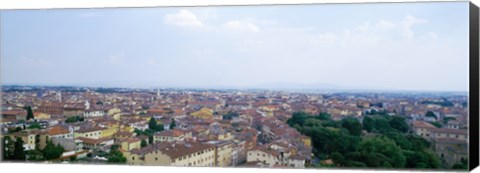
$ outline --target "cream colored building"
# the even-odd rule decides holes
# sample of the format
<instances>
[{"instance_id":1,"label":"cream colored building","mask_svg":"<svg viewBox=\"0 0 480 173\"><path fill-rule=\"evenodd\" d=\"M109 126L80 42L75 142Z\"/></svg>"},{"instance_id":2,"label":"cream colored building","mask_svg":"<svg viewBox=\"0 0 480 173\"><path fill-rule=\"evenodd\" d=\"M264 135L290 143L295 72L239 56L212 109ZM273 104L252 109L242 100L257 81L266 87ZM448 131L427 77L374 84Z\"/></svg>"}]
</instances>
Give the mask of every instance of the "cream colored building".
<instances>
[{"instance_id":1,"label":"cream colored building","mask_svg":"<svg viewBox=\"0 0 480 173\"><path fill-rule=\"evenodd\" d=\"M125 153L127 160L127 164L134 165L139 165L180 166L194 166L198 167L205 166L215 166L215 146L208 144L203 144L198 142L178 143L169 143L163 142L150 145L140 149L136 149Z\"/></svg>"},{"instance_id":2,"label":"cream colored building","mask_svg":"<svg viewBox=\"0 0 480 173\"><path fill-rule=\"evenodd\" d=\"M95 128L81 129L78 130L74 132L74 137L77 138L82 137L84 138L99 139L102 137L102 132L107 129L106 128L96 127Z\"/></svg>"},{"instance_id":3,"label":"cream colored building","mask_svg":"<svg viewBox=\"0 0 480 173\"><path fill-rule=\"evenodd\" d=\"M124 139L117 142L118 143L119 143L122 149L126 151L130 151L134 149L140 149L141 147L141 140L137 138L127 138L129 139Z\"/></svg>"},{"instance_id":4,"label":"cream colored building","mask_svg":"<svg viewBox=\"0 0 480 173\"><path fill-rule=\"evenodd\" d=\"M265 150L267 149L260 148L256 148L258 149L254 149L247 152L247 163L250 162L261 162L270 166L271 167L275 166L273 165L278 165L280 164L280 160L276 157L278 156L276 152Z\"/></svg>"},{"instance_id":5,"label":"cream colored building","mask_svg":"<svg viewBox=\"0 0 480 173\"><path fill-rule=\"evenodd\" d=\"M184 140L192 137L192 133L190 132L185 131L181 130L176 129L172 130L168 130L157 133L154 136L154 141L155 143L160 142L169 142L180 141L184 141Z\"/></svg>"},{"instance_id":6,"label":"cream colored building","mask_svg":"<svg viewBox=\"0 0 480 173\"><path fill-rule=\"evenodd\" d=\"M438 128L431 124L423 121L414 121L411 126L412 128L412 132L417 135L426 138L431 138L431 132L432 130Z\"/></svg>"},{"instance_id":7,"label":"cream colored building","mask_svg":"<svg viewBox=\"0 0 480 173\"><path fill-rule=\"evenodd\" d=\"M209 144L216 146L215 147L215 166L221 167L225 167L233 165L232 164L233 156L232 158L233 148L233 142L231 141L210 141L206 143Z\"/></svg>"}]
</instances>

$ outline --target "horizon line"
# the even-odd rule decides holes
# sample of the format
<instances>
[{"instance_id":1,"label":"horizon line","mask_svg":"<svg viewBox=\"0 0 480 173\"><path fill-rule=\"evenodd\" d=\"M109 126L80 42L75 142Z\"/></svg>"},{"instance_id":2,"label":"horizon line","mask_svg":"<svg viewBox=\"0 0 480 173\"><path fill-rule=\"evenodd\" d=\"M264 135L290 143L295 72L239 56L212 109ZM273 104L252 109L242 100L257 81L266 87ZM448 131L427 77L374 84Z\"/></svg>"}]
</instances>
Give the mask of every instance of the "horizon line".
<instances>
[{"instance_id":1,"label":"horizon line","mask_svg":"<svg viewBox=\"0 0 480 173\"><path fill-rule=\"evenodd\" d=\"M348 88L344 89L324 88L325 89L317 88L289 88L279 87L277 88L273 87L267 88L269 87L244 87L240 86L234 87L221 87L223 86L215 87L204 87L200 86L196 87L190 87L168 86L108 86L90 86L86 85L64 84L1 84L2 89L6 86L34 87L68 87L91 88L102 88L133 89L156 89L154 88L161 89L191 89L214 90L261 90L284 91L298 90L309 91L330 91L343 92L347 91L352 92L407 92L440 93L469 93L469 91L449 90L424 90L402 89L358 89Z\"/></svg>"}]
</instances>

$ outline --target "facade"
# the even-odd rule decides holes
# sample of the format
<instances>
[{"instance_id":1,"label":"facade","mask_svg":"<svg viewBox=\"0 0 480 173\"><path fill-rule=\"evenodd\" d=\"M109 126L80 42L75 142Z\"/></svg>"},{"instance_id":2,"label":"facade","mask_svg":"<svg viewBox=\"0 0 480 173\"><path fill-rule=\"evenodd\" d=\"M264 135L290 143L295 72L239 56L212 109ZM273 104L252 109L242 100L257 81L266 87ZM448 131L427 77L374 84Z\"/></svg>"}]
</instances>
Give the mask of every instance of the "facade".
<instances>
[{"instance_id":1,"label":"facade","mask_svg":"<svg viewBox=\"0 0 480 173\"><path fill-rule=\"evenodd\" d=\"M233 147L233 142L231 141L210 141L205 143L213 145L215 146L215 166L220 167L225 167L230 166L232 165L233 157L232 159Z\"/></svg>"},{"instance_id":2,"label":"facade","mask_svg":"<svg viewBox=\"0 0 480 173\"><path fill-rule=\"evenodd\" d=\"M159 132L154 135L154 142L167 142L182 141L189 137L191 137L191 133L186 132L182 130L175 129L173 130L168 130Z\"/></svg>"},{"instance_id":3,"label":"facade","mask_svg":"<svg viewBox=\"0 0 480 173\"><path fill-rule=\"evenodd\" d=\"M86 128L77 130L74 134L75 138L79 138L81 137L85 138L98 139L102 137L102 132L107 128L96 127L94 128Z\"/></svg>"},{"instance_id":4,"label":"facade","mask_svg":"<svg viewBox=\"0 0 480 173\"><path fill-rule=\"evenodd\" d=\"M436 153L442 160L444 165L449 168L453 166L455 164L465 160L468 159L468 144L466 140L462 140L449 138L438 138L433 140L433 146Z\"/></svg>"},{"instance_id":5,"label":"facade","mask_svg":"<svg viewBox=\"0 0 480 173\"><path fill-rule=\"evenodd\" d=\"M180 166L215 166L215 146L208 144L204 144L197 142L190 142L188 143L159 143L129 152L126 153L127 163L133 165L147 165Z\"/></svg>"}]
</instances>

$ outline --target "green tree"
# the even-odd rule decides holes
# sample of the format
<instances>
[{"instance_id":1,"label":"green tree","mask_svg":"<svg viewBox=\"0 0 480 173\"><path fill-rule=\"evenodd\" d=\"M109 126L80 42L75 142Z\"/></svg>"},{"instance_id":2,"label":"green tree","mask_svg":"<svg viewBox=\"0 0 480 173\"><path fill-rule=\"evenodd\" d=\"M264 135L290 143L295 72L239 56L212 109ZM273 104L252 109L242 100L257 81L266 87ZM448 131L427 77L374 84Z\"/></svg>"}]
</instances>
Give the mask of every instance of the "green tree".
<instances>
[{"instance_id":1,"label":"green tree","mask_svg":"<svg viewBox=\"0 0 480 173\"><path fill-rule=\"evenodd\" d=\"M174 129L175 126L176 128L176 123L174 119L172 117L170 125L170 129Z\"/></svg>"},{"instance_id":2,"label":"green tree","mask_svg":"<svg viewBox=\"0 0 480 173\"><path fill-rule=\"evenodd\" d=\"M406 119L404 117L398 116L393 116L390 121L389 123L390 127L391 127L404 133L408 132L409 128L409 126L406 122Z\"/></svg>"},{"instance_id":3,"label":"green tree","mask_svg":"<svg viewBox=\"0 0 480 173\"><path fill-rule=\"evenodd\" d=\"M372 167L381 167L388 168L392 167L397 168L403 168L406 164L406 159L402 152L401 148L396 145L395 142L388 138L382 137L375 137L371 138L367 138L362 141L359 147L359 151L363 157L363 159L358 161L364 162L367 166Z\"/></svg>"},{"instance_id":4,"label":"green tree","mask_svg":"<svg viewBox=\"0 0 480 173\"><path fill-rule=\"evenodd\" d=\"M347 118L342 119L342 127L348 130L350 133L351 134L355 136L360 136L362 133L362 129L363 129L362 125L358 120L354 118L349 117Z\"/></svg>"},{"instance_id":5,"label":"green tree","mask_svg":"<svg viewBox=\"0 0 480 173\"><path fill-rule=\"evenodd\" d=\"M29 129L41 129L41 127L39 123L35 122L36 123L32 123L28 128Z\"/></svg>"},{"instance_id":6,"label":"green tree","mask_svg":"<svg viewBox=\"0 0 480 173\"><path fill-rule=\"evenodd\" d=\"M345 165L345 159L342 154L338 153L340 152L335 152L333 153L332 153L330 157L331 157L331 158L334 162L335 164L340 165Z\"/></svg>"},{"instance_id":7,"label":"green tree","mask_svg":"<svg viewBox=\"0 0 480 173\"><path fill-rule=\"evenodd\" d=\"M142 148L146 146L147 146L147 142L144 138L142 141L141 139L141 146Z\"/></svg>"},{"instance_id":8,"label":"green tree","mask_svg":"<svg viewBox=\"0 0 480 173\"><path fill-rule=\"evenodd\" d=\"M418 150L414 151L408 150L404 150L403 152L406 158L406 168L439 168L440 166L440 160L436 154L429 150L424 149L422 150Z\"/></svg>"},{"instance_id":9,"label":"green tree","mask_svg":"<svg viewBox=\"0 0 480 173\"><path fill-rule=\"evenodd\" d=\"M127 160L126 157L124 157L123 153L118 150L119 146L117 145L112 145L109 153L108 154L107 158L108 158L107 162L110 163L126 163Z\"/></svg>"},{"instance_id":10,"label":"green tree","mask_svg":"<svg viewBox=\"0 0 480 173\"><path fill-rule=\"evenodd\" d=\"M24 145L24 141L19 137L17 137L15 141L14 145L13 160L26 160L26 156L25 151L23 145Z\"/></svg>"},{"instance_id":11,"label":"green tree","mask_svg":"<svg viewBox=\"0 0 480 173\"><path fill-rule=\"evenodd\" d=\"M287 120L287 124L291 126L295 126L293 125L298 124L301 126L303 126L307 117L312 116L304 112L295 112L290 119Z\"/></svg>"},{"instance_id":12,"label":"green tree","mask_svg":"<svg viewBox=\"0 0 480 173\"><path fill-rule=\"evenodd\" d=\"M27 114L26 118L27 120L34 119L33 111L32 110L30 106L25 106L27 107L23 108L27 110Z\"/></svg>"},{"instance_id":13,"label":"green tree","mask_svg":"<svg viewBox=\"0 0 480 173\"><path fill-rule=\"evenodd\" d=\"M369 116L365 116L362 122L363 124L363 129L367 131L368 132L372 132L374 129L374 120Z\"/></svg>"},{"instance_id":14,"label":"green tree","mask_svg":"<svg viewBox=\"0 0 480 173\"><path fill-rule=\"evenodd\" d=\"M45 159L48 160L59 158L63 153L64 152L64 148L58 144L56 145L54 145L52 141L48 141L45 147L42 151L43 154Z\"/></svg>"},{"instance_id":15,"label":"green tree","mask_svg":"<svg viewBox=\"0 0 480 173\"><path fill-rule=\"evenodd\" d=\"M387 117L381 116L376 115L375 117L374 115L374 127L375 131L379 132L380 133L385 133L389 131L391 131L392 128L390 127L389 120L388 121Z\"/></svg>"},{"instance_id":16,"label":"green tree","mask_svg":"<svg viewBox=\"0 0 480 173\"><path fill-rule=\"evenodd\" d=\"M468 159L465 159L459 163L454 164L452 167L452 169L459 169L468 170Z\"/></svg>"},{"instance_id":17,"label":"green tree","mask_svg":"<svg viewBox=\"0 0 480 173\"><path fill-rule=\"evenodd\" d=\"M308 118L310 119L306 119L304 125L305 126L313 127L318 126L322 126L322 122L323 123L321 120L312 118ZM297 123L296 125L298 125Z\"/></svg>"},{"instance_id":18,"label":"green tree","mask_svg":"<svg viewBox=\"0 0 480 173\"><path fill-rule=\"evenodd\" d=\"M157 124L157 122L153 117L151 118L150 119L148 124L149 128L150 129L156 131L162 131L164 130L163 125L159 124Z\"/></svg>"},{"instance_id":19,"label":"green tree","mask_svg":"<svg viewBox=\"0 0 480 173\"><path fill-rule=\"evenodd\" d=\"M43 156L43 154L40 150L36 149L34 150L32 150L26 151L26 154L27 160L32 161L40 161L45 160Z\"/></svg>"},{"instance_id":20,"label":"green tree","mask_svg":"<svg viewBox=\"0 0 480 173\"><path fill-rule=\"evenodd\" d=\"M323 112L319 113L319 114L316 118L320 120L331 120L331 115L327 113Z\"/></svg>"},{"instance_id":21,"label":"green tree","mask_svg":"<svg viewBox=\"0 0 480 173\"><path fill-rule=\"evenodd\" d=\"M427 111L425 115L427 117L432 117L436 119L437 119L436 115L431 111Z\"/></svg>"},{"instance_id":22,"label":"green tree","mask_svg":"<svg viewBox=\"0 0 480 173\"><path fill-rule=\"evenodd\" d=\"M8 136L6 136L2 138L2 160L12 160L13 158L14 152L13 154L14 148L14 144L15 142Z\"/></svg>"}]
</instances>

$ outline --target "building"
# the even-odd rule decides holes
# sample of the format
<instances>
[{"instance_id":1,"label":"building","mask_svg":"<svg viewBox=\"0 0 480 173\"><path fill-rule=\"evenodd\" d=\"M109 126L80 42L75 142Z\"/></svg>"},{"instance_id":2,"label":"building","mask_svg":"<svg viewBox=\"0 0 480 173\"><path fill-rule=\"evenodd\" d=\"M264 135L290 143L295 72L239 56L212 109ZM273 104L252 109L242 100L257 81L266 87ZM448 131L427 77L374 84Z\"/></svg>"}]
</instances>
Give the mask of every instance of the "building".
<instances>
[{"instance_id":1,"label":"building","mask_svg":"<svg viewBox=\"0 0 480 173\"><path fill-rule=\"evenodd\" d=\"M166 143L164 142L155 144L139 149L133 150L130 152L126 152L127 163L133 165L148 165L171 166L210 166L210 167L215 165L215 146L208 144L203 144L198 142L178 143Z\"/></svg>"},{"instance_id":2,"label":"building","mask_svg":"<svg viewBox=\"0 0 480 173\"><path fill-rule=\"evenodd\" d=\"M108 128L94 127L92 128L80 128L80 129L75 131L74 133L74 137L77 138L83 137L83 138L100 139L102 136L102 132Z\"/></svg>"},{"instance_id":3,"label":"building","mask_svg":"<svg viewBox=\"0 0 480 173\"><path fill-rule=\"evenodd\" d=\"M431 138L431 132L432 130L438 128L431 124L423 121L413 121L411 125L412 131L415 134L421 136L425 138Z\"/></svg>"},{"instance_id":4,"label":"building","mask_svg":"<svg viewBox=\"0 0 480 173\"><path fill-rule=\"evenodd\" d=\"M441 158L443 163L447 168L451 168L454 164L464 161L469 158L468 157L468 144L466 140L462 140L450 138L437 138L433 140L433 146L436 154Z\"/></svg>"},{"instance_id":5,"label":"building","mask_svg":"<svg viewBox=\"0 0 480 173\"><path fill-rule=\"evenodd\" d=\"M430 130L431 137L435 139L443 138L447 138L460 140L467 141L468 139L468 135L467 130L454 129L448 128L435 128Z\"/></svg>"},{"instance_id":6,"label":"building","mask_svg":"<svg viewBox=\"0 0 480 173\"><path fill-rule=\"evenodd\" d=\"M106 115L106 110L102 109L88 109L87 111L86 109L83 115L83 116L88 118L91 117L101 117L105 115Z\"/></svg>"},{"instance_id":7,"label":"building","mask_svg":"<svg viewBox=\"0 0 480 173\"><path fill-rule=\"evenodd\" d=\"M64 116L64 104L59 102L51 102L49 103L44 103L39 106L36 111L39 112L45 113L50 115L53 117L55 117L60 118Z\"/></svg>"},{"instance_id":8,"label":"building","mask_svg":"<svg viewBox=\"0 0 480 173\"><path fill-rule=\"evenodd\" d=\"M187 132L182 130L176 129L172 129L174 130L170 130L162 131L158 133L154 134L154 142L167 142L182 141L186 139L184 138L191 138L192 135L191 132Z\"/></svg>"},{"instance_id":9,"label":"building","mask_svg":"<svg viewBox=\"0 0 480 173\"><path fill-rule=\"evenodd\" d=\"M199 110L195 112L191 113L191 116L198 118L205 119L213 119L213 110L205 107L204 107Z\"/></svg>"},{"instance_id":10,"label":"building","mask_svg":"<svg viewBox=\"0 0 480 173\"><path fill-rule=\"evenodd\" d=\"M205 143L215 146L215 166L219 167L223 167L232 166L233 159L232 155L233 151L233 142L231 141L209 141Z\"/></svg>"},{"instance_id":11,"label":"building","mask_svg":"<svg viewBox=\"0 0 480 173\"><path fill-rule=\"evenodd\" d=\"M126 151L130 151L134 149L138 149L141 148L141 140L137 138L131 137L132 138L122 139L115 142L115 143L119 144L121 148L122 149Z\"/></svg>"}]
</instances>

